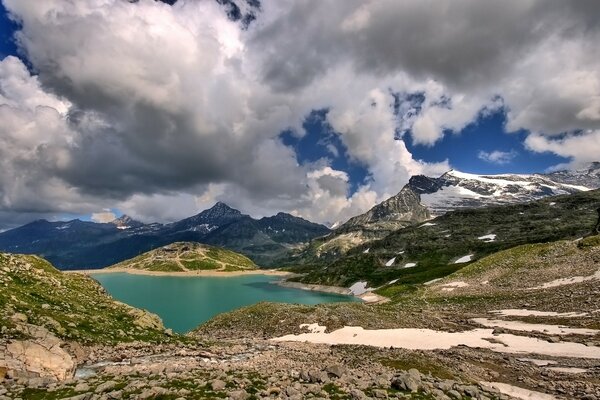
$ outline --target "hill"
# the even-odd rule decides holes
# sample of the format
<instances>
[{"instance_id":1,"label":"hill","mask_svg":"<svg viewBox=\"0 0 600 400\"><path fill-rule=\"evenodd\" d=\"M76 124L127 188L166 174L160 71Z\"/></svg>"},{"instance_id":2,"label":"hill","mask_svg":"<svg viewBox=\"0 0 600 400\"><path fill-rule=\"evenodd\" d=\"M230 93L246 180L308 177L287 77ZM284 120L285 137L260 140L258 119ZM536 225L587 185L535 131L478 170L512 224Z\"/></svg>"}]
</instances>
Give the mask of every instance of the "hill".
<instances>
[{"instance_id":1,"label":"hill","mask_svg":"<svg viewBox=\"0 0 600 400\"><path fill-rule=\"evenodd\" d=\"M196 271L207 270L228 272L233 271L255 270L258 267L250 259L242 255L229 250L224 249L192 242L176 242L148 252L129 260L113 265L108 269L131 269L151 271L174 272Z\"/></svg>"}]
</instances>

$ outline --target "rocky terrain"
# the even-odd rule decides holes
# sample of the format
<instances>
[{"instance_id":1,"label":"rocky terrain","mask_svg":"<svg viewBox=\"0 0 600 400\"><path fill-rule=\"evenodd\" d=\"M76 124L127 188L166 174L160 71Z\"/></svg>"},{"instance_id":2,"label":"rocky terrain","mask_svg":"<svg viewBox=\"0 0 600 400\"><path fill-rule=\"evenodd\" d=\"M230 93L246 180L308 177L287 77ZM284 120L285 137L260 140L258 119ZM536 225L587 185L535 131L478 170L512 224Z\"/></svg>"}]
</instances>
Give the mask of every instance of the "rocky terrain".
<instances>
[{"instance_id":1,"label":"rocky terrain","mask_svg":"<svg viewBox=\"0 0 600 400\"><path fill-rule=\"evenodd\" d=\"M167 272L184 272L208 270L225 272L251 270L258 268L250 259L240 254L224 249L193 242L176 242L148 252L129 260L124 261L108 268L108 269L125 270L137 270Z\"/></svg>"},{"instance_id":2,"label":"rocky terrain","mask_svg":"<svg viewBox=\"0 0 600 400\"><path fill-rule=\"evenodd\" d=\"M111 300L90 277L62 273L35 256L1 255L0 294L2 337L0 341L0 399L246 399L271 398L292 399L315 398L346 399L600 399L600 236L589 236L583 239L519 246L484 257L449 276L406 291L403 285L390 284L376 290L393 301L384 304L344 303L309 306L262 303L220 315L184 337L166 331L155 316Z\"/></svg>"}]
</instances>

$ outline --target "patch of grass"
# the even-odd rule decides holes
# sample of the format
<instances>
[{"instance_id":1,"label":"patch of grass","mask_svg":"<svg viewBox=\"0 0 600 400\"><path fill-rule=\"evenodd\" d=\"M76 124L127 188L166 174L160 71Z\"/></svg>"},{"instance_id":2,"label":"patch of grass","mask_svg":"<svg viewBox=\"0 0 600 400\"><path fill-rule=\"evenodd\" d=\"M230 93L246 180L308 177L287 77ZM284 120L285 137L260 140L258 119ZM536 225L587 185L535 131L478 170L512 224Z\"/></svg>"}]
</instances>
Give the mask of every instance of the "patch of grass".
<instances>
[{"instance_id":1,"label":"patch of grass","mask_svg":"<svg viewBox=\"0 0 600 400\"><path fill-rule=\"evenodd\" d=\"M583 249L585 249L600 246L600 235L593 235L595 236L590 236L582 239L582 240L578 242L578 248Z\"/></svg>"},{"instance_id":2,"label":"patch of grass","mask_svg":"<svg viewBox=\"0 0 600 400\"><path fill-rule=\"evenodd\" d=\"M181 260L182 264L187 268L191 270L213 270L218 269L222 266L215 261L211 259L197 259L193 260Z\"/></svg>"},{"instance_id":3,"label":"patch of grass","mask_svg":"<svg viewBox=\"0 0 600 400\"><path fill-rule=\"evenodd\" d=\"M139 326L138 320L144 313L112 299L97 282L88 276L71 273L63 273L53 268L51 264L37 256L0 254L0 261L0 314L3 326L8 326L8 331L3 334L6 338L23 338L23 333L13 329L14 323L10 322L11 316L17 313L25 314L28 322L45 327L59 337L68 340L76 340L83 343L113 343L138 340L142 341L163 342L178 340L177 336L170 338L164 334L162 327Z\"/></svg>"}]
</instances>

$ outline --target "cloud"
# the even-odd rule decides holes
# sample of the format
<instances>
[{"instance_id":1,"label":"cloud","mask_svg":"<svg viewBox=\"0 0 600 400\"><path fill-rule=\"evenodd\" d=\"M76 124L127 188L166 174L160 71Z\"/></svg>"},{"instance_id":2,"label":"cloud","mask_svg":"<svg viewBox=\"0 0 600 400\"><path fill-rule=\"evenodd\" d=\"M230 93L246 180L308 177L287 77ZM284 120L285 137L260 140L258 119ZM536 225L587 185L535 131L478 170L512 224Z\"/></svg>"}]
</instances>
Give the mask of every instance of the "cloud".
<instances>
[{"instance_id":1,"label":"cloud","mask_svg":"<svg viewBox=\"0 0 600 400\"><path fill-rule=\"evenodd\" d=\"M489 163L501 165L509 164L514 158L518 156L518 152L511 150L507 152L498 150L493 150L495 151L487 152L482 150L479 151L477 156L479 159Z\"/></svg>"},{"instance_id":2,"label":"cloud","mask_svg":"<svg viewBox=\"0 0 600 400\"><path fill-rule=\"evenodd\" d=\"M501 4L469 0L435 3L431 0L262 1L256 20L248 26L231 20L218 2L177 2L172 6L159 2L39 0L34 3L15 0L1 0L20 27L16 41L31 70L13 56L0 61L0 216L7 223L64 212L90 214L106 208L117 208L139 219L165 221L185 217L219 199L256 216L283 210L322 222L340 220L369 209L374 203L398 192L412 174L438 174L450 168L447 161L430 164L414 159L403 140L427 146L477 120L481 114L502 108L507 111L507 131L530 130L528 150L566 154L578 163L592 156L571 144L582 140L595 143L600 126L599 25L595 18L600 8L598 1L510 0ZM280 132L289 129L302 136L304 119L314 110L328 109L327 121L343 145L346 156L368 169L370 180L352 195L346 172L334 170L327 159L299 166L294 150L280 142ZM419 105L396 111L396 93L420 94ZM334 157L339 148L328 148Z\"/></svg>"},{"instance_id":3,"label":"cloud","mask_svg":"<svg viewBox=\"0 0 600 400\"><path fill-rule=\"evenodd\" d=\"M91 217L92 221L100 223L108 223L115 220L118 217L113 212L108 209L106 209L101 212L93 213L92 212Z\"/></svg>"},{"instance_id":4,"label":"cloud","mask_svg":"<svg viewBox=\"0 0 600 400\"><path fill-rule=\"evenodd\" d=\"M550 152L573 160L568 164L560 167L574 169L585 166L591 162L598 161L600 153L600 130L593 131L588 131L575 134L565 135L559 138L551 138L538 134L529 135L525 141L525 145L529 150L540 153Z\"/></svg>"}]
</instances>

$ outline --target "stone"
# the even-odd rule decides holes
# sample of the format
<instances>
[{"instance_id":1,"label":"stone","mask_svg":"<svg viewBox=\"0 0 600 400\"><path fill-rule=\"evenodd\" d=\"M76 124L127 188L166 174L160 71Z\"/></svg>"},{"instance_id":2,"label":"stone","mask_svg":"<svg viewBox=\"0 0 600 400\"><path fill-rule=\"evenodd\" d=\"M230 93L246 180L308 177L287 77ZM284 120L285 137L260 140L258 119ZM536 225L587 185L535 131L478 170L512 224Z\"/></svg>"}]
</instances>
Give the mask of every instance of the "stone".
<instances>
[{"instance_id":1,"label":"stone","mask_svg":"<svg viewBox=\"0 0 600 400\"><path fill-rule=\"evenodd\" d=\"M224 390L226 386L226 382L222 380L218 379L211 381L211 387L213 391L220 391Z\"/></svg>"},{"instance_id":2,"label":"stone","mask_svg":"<svg viewBox=\"0 0 600 400\"><path fill-rule=\"evenodd\" d=\"M343 366L339 364L335 364L327 367L325 370L328 374L338 378L342 377L346 372L346 368Z\"/></svg>"},{"instance_id":3,"label":"stone","mask_svg":"<svg viewBox=\"0 0 600 400\"><path fill-rule=\"evenodd\" d=\"M351 389L349 393L350 397L354 400L363 400L368 398L365 394L365 393L358 389L354 388L355 389Z\"/></svg>"},{"instance_id":4,"label":"stone","mask_svg":"<svg viewBox=\"0 0 600 400\"><path fill-rule=\"evenodd\" d=\"M34 333L35 340L17 340L10 343L6 346L6 351L10 358L13 358L20 366L24 371L36 373L41 377L50 377L59 380L64 380L73 376L75 364L71 356L65 350L60 347L61 341L44 329L45 328L36 327L43 330L48 334L42 337L37 337Z\"/></svg>"},{"instance_id":5,"label":"stone","mask_svg":"<svg viewBox=\"0 0 600 400\"><path fill-rule=\"evenodd\" d=\"M81 382L76 385L73 390L76 392L86 392L90 391L90 385L84 382Z\"/></svg>"},{"instance_id":6,"label":"stone","mask_svg":"<svg viewBox=\"0 0 600 400\"><path fill-rule=\"evenodd\" d=\"M231 400L245 400L249 398L250 396L245 390L241 389L239 390L237 390L229 392L228 395Z\"/></svg>"},{"instance_id":7,"label":"stone","mask_svg":"<svg viewBox=\"0 0 600 400\"><path fill-rule=\"evenodd\" d=\"M373 397L380 399L386 399L388 398L387 391L382 389L373 389L372 391Z\"/></svg>"},{"instance_id":8,"label":"stone","mask_svg":"<svg viewBox=\"0 0 600 400\"><path fill-rule=\"evenodd\" d=\"M477 387L473 386L467 386L463 388L463 393L468 396L473 398L477 398L479 395L479 391Z\"/></svg>"},{"instance_id":9,"label":"stone","mask_svg":"<svg viewBox=\"0 0 600 400\"><path fill-rule=\"evenodd\" d=\"M447 392L447 395L452 399L454 399L459 400L463 398L462 394L455 390L451 390Z\"/></svg>"},{"instance_id":10,"label":"stone","mask_svg":"<svg viewBox=\"0 0 600 400\"><path fill-rule=\"evenodd\" d=\"M102 393L107 392L111 390L115 387L117 386L117 382L111 380L103 383L97 386L95 390L95 393Z\"/></svg>"},{"instance_id":11,"label":"stone","mask_svg":"<svg viewBox=\"0 0 600 400\"><path fill-rule=\"evenodd\" d=\"M409 374L407 373L396 376L392 382L392 387L399 390L404 391L418 392L421 380L417 380L414 375Z\"/></svg>"},{"instance_id":12,"label":"stone","mask_svg":"<svg viewBox=\"0 0 600 400\"><path fill-rule=\"evenodd\" d=\"M328 381L328 373L324 371L312 370L308 373L309 377L309 381L313 383L324 383Z\"/></svg>"}]
</instances>

